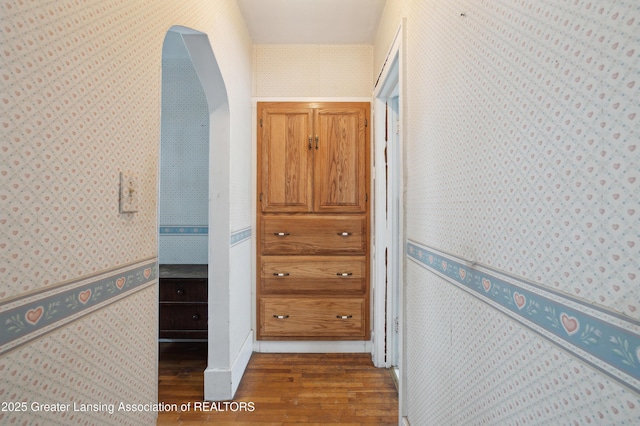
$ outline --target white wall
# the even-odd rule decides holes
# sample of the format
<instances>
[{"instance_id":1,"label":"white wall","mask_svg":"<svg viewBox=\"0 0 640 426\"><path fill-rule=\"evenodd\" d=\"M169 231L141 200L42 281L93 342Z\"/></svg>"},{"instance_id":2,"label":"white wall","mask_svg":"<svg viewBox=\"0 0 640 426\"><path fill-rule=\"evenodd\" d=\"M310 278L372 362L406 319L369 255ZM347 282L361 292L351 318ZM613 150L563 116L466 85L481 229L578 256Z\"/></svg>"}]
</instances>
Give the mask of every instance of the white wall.
<instances>
[{"instance_id":1,"label":"white wall","mask_svg":"<svg viewBox=\"0 0 640 426\"><path fill-rule=\"evenodd\" d=\"M371 74L373 55L373 48L369 45L255 45L253 49L254 70L253 75L253 98L318 98L335 97L342 98L371 96L372 80Z\"/></svg>"},{"instance_id":2,"label":"white wall","mask_svg":"<svg viewBox=\"0 0 640 426\"><path fill-rule=\"evenodd\" d=\"M4 329L0 337L0 394L8 401L39 401L51 403L148 403L157 401L157 208L162 44L169 27L180 24L207 34L224 78L230 99L231 143L230 209L235 213L226 240L250 226L251 144L251 43L235 1L146 1L26 2L9 0L1 5L2 47L3 57L0 131L1 167L0 179L2 276L0 314ZM0 423L83 424L152 424L156 413L134 412L98 413L0 412ZM120 214L118 210L119 174L122 170L135 176L138 184L138 213ZM246 282L229 291L251 303ZM245 268L253 260L243 252L230 261ZM244 321L233 332L251 334Z\"/></svg>"},{"instance_id":3,"label":"white wall","mask_svg":"<svg viewBox=\"0 0 640 426\"><path fill-rule=\"evenodd\" d=\"M640 303L640 236L640 190L638 181L640 113L638 101L640 11L634 1L617 3L541 1L499 2L403 0L387 3L376 41L374 62L379 70L402 16L407 18L405 165L406 211L406 378L405 413L412 424L632 424L640 422Z\"/></svg>"}]
</instances>

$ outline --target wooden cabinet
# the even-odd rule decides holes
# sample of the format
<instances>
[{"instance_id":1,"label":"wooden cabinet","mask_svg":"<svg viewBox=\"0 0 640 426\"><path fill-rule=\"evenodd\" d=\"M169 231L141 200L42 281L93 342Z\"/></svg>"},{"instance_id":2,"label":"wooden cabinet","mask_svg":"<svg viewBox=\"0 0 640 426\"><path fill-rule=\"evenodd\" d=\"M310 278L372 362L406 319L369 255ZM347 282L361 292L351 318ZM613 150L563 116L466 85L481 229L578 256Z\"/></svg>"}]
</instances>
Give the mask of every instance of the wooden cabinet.
<instances>
[{"instance_id":1,"label":"wooden cabinet","mask_svg":"<svg viewBox=\"0 0 640 426\"><path fill-rule=\"evenodd\" d=\"M308 340L369 340L369 202L369 131L367 123L370 108L368 103L258 103L258 186L259 195L257 217L258 236L257 253L257 338L265 340L291 339Z\"/></svg>"},{"instance_id":2,"label":"wooden cabinet","mask_svg":"<svg viewBox=\"0 0 640 426\"><path fill-rule=\"evenodd\" d=\"M164 264L159 267L160 272L159 279L159 338L164 339L206 339L208 332L207 320L208 316L207 292L208 286L207 271L208 265L170 265Z\"/></svg>"},{"instance_id":3,"label":"wooden cabinet","mask_svg":"<svg viewBox=\"0 0 640 426\"><path fill-rule=\"evenodd\" d=\"M260 103L259 108L259 186L261 213L325 212L346 213L365 213L366 209L368 135L367 122L369 114L369 105L360 103Z\"/></svg>"}]
</instances>

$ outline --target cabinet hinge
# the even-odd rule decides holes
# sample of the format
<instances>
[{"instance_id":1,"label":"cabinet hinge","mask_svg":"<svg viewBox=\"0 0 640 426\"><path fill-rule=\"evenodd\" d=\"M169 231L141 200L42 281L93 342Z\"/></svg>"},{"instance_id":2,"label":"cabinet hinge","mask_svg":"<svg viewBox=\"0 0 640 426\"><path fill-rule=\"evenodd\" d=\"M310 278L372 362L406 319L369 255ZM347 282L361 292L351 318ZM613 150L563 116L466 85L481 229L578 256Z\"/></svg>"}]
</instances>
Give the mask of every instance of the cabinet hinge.
<instances>
[{"instance_id":1,"label":"cabinet hinge","mask_svg":"<svg viewBox=\"0 0 640 426\"><path fill-rule=\"evenodd\" d=\"M365 202L368 202L368 193L366 193L365 196Z\"/></svg>"},{"instance_id":2,"label":"cabinet hinge","mask_svg":"<svg viewBox=\"0 0 640 426\"><path fill-rule=\"evenodd\" d=\"M261 192L259 195L259 201L262 201L263 197L263 195Z\"/></svg>"},{"instance_id":3,"label":"cabinet hinge","mask_svg":"<svg viewBox=\"0 0 640 426\"><path fill-rule=\"evenodd\" d=\"M365 127L368 127L368 121L365 117L364 123Z\"/></svg>"},{"instance_id":4,"label":"cabinet hinge","mask_svg":"<svg viewBox=\"0 0 640 426\"><path fill-rule=\"evenodd\" d=\"M260 122L260 126L262 129L263 125L263 120L261 117Z\"/></svg>"}]
</instances>

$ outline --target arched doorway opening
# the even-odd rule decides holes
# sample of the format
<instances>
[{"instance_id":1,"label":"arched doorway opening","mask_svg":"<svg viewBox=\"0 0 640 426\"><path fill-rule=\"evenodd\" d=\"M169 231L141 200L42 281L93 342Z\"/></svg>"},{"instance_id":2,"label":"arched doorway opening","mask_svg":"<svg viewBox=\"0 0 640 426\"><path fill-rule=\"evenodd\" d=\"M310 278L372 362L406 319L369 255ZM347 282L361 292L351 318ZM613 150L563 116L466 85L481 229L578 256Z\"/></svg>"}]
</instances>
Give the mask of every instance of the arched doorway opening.
<instances>
[{"instance_id":1,"label":"arched doorway opening","mask_svg":"<svg viewBox=\"0 0 640 426\"><path fill-rule=\"evenodd\" d=\"M218 400L231 399L237 388L239 380L231 380L229 312L229 265L230 249L229 245L230 223L229 201L230 135L229 103L225 84L207 35L201 32L181 26L173 26L167 32L163 47L163 80L165 58L177 56L191 63L203 93L206 104L208 119L208 142L207 201L207 216L206 259L208 266L208 329L207 333L208 341L207 367L205 371L204 396L206 400ZM189 209L188 203L182 208Z\"/></svg>"}]
</instances>

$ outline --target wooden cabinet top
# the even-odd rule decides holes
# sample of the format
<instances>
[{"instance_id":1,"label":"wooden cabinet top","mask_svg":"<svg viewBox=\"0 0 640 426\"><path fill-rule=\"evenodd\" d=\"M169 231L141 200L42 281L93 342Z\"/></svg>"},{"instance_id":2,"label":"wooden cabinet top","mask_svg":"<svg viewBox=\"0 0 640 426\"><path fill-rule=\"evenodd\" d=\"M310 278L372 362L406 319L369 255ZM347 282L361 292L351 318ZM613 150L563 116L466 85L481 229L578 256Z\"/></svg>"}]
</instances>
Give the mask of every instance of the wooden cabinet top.
<instances>
[{"instance_id":1,"label":"wooden cabinet top","mask_svg":"<svg viewBox=\"0 0 640 426\"><path fill-rule=\"evenodd\" d=\"M159 277L162 279L174 279L178 278L183 279L196 279L207 278L208 274L208 264L159 264Z\"/></svg>"}]
</instances>

